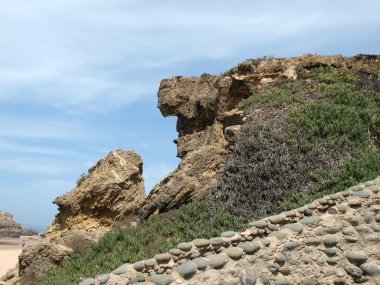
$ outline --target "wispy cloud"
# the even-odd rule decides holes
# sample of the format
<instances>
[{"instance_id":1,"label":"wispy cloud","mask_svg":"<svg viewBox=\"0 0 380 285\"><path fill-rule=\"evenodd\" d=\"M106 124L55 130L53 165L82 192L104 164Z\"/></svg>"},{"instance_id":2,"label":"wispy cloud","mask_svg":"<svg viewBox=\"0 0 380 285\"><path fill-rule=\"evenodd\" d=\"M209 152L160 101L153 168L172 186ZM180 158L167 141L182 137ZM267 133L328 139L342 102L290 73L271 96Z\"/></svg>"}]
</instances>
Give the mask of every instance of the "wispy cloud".
<instances>
[{"instance_id":1,"label":"wispy cloud","mask_svg":"<svg viewBox=\"0 0 380 285\"><path fill-rule=\"evenodd\" d=\"M150 75L148 70L171 68L198 58L213 60L229 57L242 47L252 48L253 52L270 43L278 43L297 34L304 34L324 30L327 38L334 39L335 28L365 27L362 32L379 28L378 11L380 4L376 1L359 2L351 1L250 1L244 0L236 2L226 1L129 1L113 0L105 2L98 0L67 1L54 2L43 0L36 1L16 0L3 3L0 13L0 41L2 48L0 56L0 100L13 100L34 101L66 109L75 109L85 111L111 110L127 104L144 96L153 96L156 89L158 75L154 76ZM320 39L305 36L308 41L313 41L317 44ZM377 26L366 26L367 23L376 21Z\"/></svg>"}]
</instances>

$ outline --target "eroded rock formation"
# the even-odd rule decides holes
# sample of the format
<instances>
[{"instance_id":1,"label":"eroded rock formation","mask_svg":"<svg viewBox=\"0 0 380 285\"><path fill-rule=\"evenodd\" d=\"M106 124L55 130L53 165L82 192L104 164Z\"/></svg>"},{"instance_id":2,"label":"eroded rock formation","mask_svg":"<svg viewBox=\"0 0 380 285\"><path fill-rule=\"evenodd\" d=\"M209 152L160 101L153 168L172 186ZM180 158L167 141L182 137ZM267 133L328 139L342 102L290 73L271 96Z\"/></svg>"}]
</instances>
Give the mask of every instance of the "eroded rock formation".
<instances>
[{"instance_id":1,"label":"eroded rock formation","mask_svg":"<svg viewBox=\"0 0 380 285\"><path fill-rule=\"evenodd\" d=\"M20 285L32 285L41 273L50 267L56 267L73 252L78 253L83 251L90 245L99 240L102 235L108 231L120 220L127 222L132 222L134 216L145 201L144 181L142 175L142 160L135 152L118 149L109 153L106 157L98 161L89 171L87 175L81 177L76 188L64 195L58 198L53 202L59 206L59 212L53 222L44 233L42 242L35 246L26 248L19 257L18 277L16 273L9 272L8 282L12 282L19 277Z\"/></svg>"},{"instance_id":2,"label":"eroded rock formation","mask_svg":"<svg viewBox=\"0 0 380 285\"><path fill-rule=\"evenodd\" d=\"M362 68L380 70L380 56L372 55L359 55L349 58L341 56L321 56L308 54L299 57L289 58L267 58L245 61L220 76L205 74L199 77L185 77L179 76L162 80L158 93L158 106L163 116L177 116L177 123L178 139L174 140L177 145L177 156L182 159L177 169L168 175L165 179L155 186L147 199L147 203L140 212L141 216L146 217L154 213L159 213L180 207L184 203L188 202L212 189L216 186L220 174L234 145L241 126L246 119L243 111L236 109L237 104L243 99L248 97L255 91L262 89L275 82L279 82L283 79L290 80L297 80L297 69L309 70L313 68L327 66L339 67L358 70Z\"/></svg>"},{"instance_id":3,"label":"eroded rock formation","mask_svg":"<svg viewBox=\"0 0 380 285\"><path fill-rule=\"evenodd\" d=\"M33 230L30 230L24 227L20 224L14 221L13 216L12 214L5 212L0 211L0 238L3 237L7 237L16 238L21 236L22 235L37 235L37 232Z\"/></svg>"},{"instance_id":4,"label":"eroded rock formation","mask_svg":"<svg viewBox=\"0 0 380 285\"><path fill-rule=\"evenodd\" d=\"M142 174L142 161L139 155L132 151L126 151L119 149L109 153L106 158L100 160L90 169L88 174L79 182L77 187L70 192L62 196L53 201L59 208L59 212L52 224L44 233L45 236L56 236L68 230L79 230L101 232L106 232L111 228L117 220L129 216L133 216L145 201L145 197L144 184Z\"/></svg>"}]
</instances>

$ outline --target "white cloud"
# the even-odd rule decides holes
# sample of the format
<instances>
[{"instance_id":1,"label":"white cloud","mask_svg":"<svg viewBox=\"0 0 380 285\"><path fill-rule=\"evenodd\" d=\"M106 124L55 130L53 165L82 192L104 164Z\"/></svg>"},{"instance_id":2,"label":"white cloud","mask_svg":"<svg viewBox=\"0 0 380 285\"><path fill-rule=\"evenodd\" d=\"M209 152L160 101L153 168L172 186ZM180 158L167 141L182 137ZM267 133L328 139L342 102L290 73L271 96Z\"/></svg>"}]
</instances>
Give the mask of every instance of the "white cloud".
<instances>
[{"instance_id":1,"label":"white cloud","mask_svg":"<svg viewBox=\"0 0 380 285\"><path fill-rule=\"evenodd\" d=\"M154 76L146 74L148 69L162 69L190 61L195 58L201 58L213 60L229 57L243 47L252 48L253 53L262 46L271 43L281 44L283 40L298 34L312 33L316 31L326 31L326 35L336 27L349 29L359 24L368 29L377 27L364 24L376 22L379 27L378 12L379 6L378 1L333 1L248 1L139 1L112 0L106 2L98 0L65 1L37 1L15 0L3 2L0 14L0 42L2 49L0 56L0 100L33 101L66 109L73 109L87 111L111 110L129 103L143 96L153 95L157 88L157 79L159 75ZM315 44L319 44L316 37Z\"/></svg>"}]
</instances>

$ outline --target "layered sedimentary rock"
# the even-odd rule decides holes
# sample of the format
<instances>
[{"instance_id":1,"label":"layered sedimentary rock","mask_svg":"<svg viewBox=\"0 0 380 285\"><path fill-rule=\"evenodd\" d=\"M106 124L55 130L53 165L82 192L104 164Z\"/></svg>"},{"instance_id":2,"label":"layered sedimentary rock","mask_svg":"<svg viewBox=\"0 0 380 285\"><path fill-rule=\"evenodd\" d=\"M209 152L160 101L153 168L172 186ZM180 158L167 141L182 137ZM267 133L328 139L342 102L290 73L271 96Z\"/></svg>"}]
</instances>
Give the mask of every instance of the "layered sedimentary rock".
<instances>
[{"instance_id":1,"label":"layered sedimentary rock","mask_svg":"<svg viewBox=\"0 0 380 285\"><path fill-rule=\"evenodd\" d=\"M59 208L59 212L53 222L44 233L42 242L35 246L26 248L19 257L19 266L18 271L20 284L25 285L34 284L37 277L48 268L56 267L73 252L78 253L83 252L90 245L99 240L102 235L108 231L119 221L126 223L132 222L138 210L143 204L145 200L144 182L142 175L142 160L135 152L118 149L109 153L106 157L100 160L89 170L88 174L81 177L76 188L64 195L57 198L54 202ZM12 276L8 276L10 281Z\"/></svg>"},{"instance_id":2,"label":"layered sedimentary rock","mask_svg":"<svg viewBox=\"0 0 380 285\"><path fill-rule=\"evenodd\" d=\"M37 232L33 230L30 230L24 227L20 224L14 221L13 216L12 214L5 212L0 211L0 238L3 237L7 237L16 238L21 236L22 235L37 235Z\"/></svg>"},{"instance_id":3,"label":"layered sedimentary rock","mask_svg":"<svg viewBox=\"0 0 380 285\"><path fill-rule=\"evenodd\" d=\"M100 160L89 170L88 174L78 181L78 186L70 192L54 200L54 202L58 207L59 212L51 225L44 233L45 236L56 236L68 230L78 230L102 232L108 231L118 219L121 219L127 216L133 216L145 201L145 197L144 184L142 174L142 161L139 155L132 151L126 151L119 149L109 153L106 158Z\"/></svg>"}]
</instances>

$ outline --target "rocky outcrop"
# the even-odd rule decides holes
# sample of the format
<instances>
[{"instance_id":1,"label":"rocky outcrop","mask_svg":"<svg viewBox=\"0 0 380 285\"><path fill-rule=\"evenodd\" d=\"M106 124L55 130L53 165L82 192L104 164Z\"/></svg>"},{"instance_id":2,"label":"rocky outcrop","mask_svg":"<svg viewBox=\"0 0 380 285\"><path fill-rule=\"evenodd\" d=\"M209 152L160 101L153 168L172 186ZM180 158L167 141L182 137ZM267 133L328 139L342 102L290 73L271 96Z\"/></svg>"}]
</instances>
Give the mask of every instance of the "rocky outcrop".
<instances>
[{"instance_id":1,"label":"rocky outcrop","mask_svg":"<svg viewBox=\"0 0 380 285\"><path fill-rule=\"evenodd\" d=\"M76 188L53 201L59 207L59 212L53 222L44 233L42 242L38 245L26 248L19 257L19 265L18 272L20 284L25 285L32 285L40 274L49 268L58 266L73 253L83 252L88 246L99 240L102 235L108 231L117 223L129 223L134 221L134 217L145 201L144 181L142 175L142 160L135 152L118 149L109 153L106 157L100 160L89 170L88 174L81 177ZM10 275L6 282L10 282L17 277Z\"/></svg>"},{"instance_id":2,"label":"rocky outcrop","mask_svg":"<svg viewBox=\"0 0 380 285\"><path fill-rule=\"evenodd\" d=\"M108 273L84 280L79 285L90 284L145 284L149 285L170 284L242 284L246 285L263 284L285 285L292 284L308 285L337 284L380 284L380 176L376 179L354 186L342 192L329 195L296 209L249 223L246 229L239 233L231 231L223 232L220 236L209 239L196 239L190 242L183 242L166 253L157 254L153 258L130 264L125 264Z\"/></svg>"},{"instance_id":3,"label":"rocky outcrop","mask_svg":"<svg viewBox=\"0 0 380 285\"><path fill-rule=\"evenodd\" d=\"M158 107L164 116L177 116L177 124L178 138L174 141L177 145L177 156L182 159L177 169L172 172L162 181L153 188L144 207L140 212L141 217L147 217L153 213L159 213L180 207L184 203L188 202L214 188L229 155L233 149L240 127L246 119L243 111L236 109L237 104L243 99L249 97L254 91L262 89L275 82L281 83L281 79L296 80L300 69L309 70L313 68L327 66L339 67L358 70L365 68L367 70L380 70L380 56L372 55L359 55L349 58L341 56L320 56L307 54L299 57L289 58L266 58L245 61L220 76L205 74L199 77L185 77L179 76L162 80L158 93ZM202 158L202 162L193 163L195 157Z\"/></svg>"},{"instance_id":4,"label":"rocky outcrop","mask_svg":"<svg viewBox=\"0 0 380 285\"><path fill-rule=\"evenodd\" d=\"M5 212L1 212L0 210L0 238L3 237L19 238L22 235L35 235L39 234L36 231L28 229L24 227L18 223L14 221L13 216L12 214Z\"/></svg>"},{"instance_id":5,"label":"rocky outcrop","mask_svg":"<svg viewBox=\"0 0 380 285\"><path fill-rule=\"evenodd\" d=\"M75 230L79 230L91 232L105 232L111 229L117 220L134 215L144 202L145 198L144 184L142 174L142 160L135 152L118 149L109 153L106 158L99 160L89 171L87 175L78 181L78 186L70 192L53 201L58 207L59 212L53 222L44 233L45 237L60 236L62 232Z\"/></svg>"}]
</instances>

